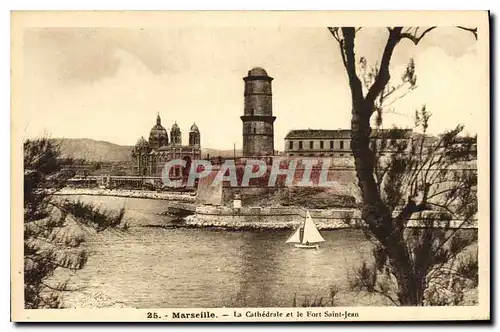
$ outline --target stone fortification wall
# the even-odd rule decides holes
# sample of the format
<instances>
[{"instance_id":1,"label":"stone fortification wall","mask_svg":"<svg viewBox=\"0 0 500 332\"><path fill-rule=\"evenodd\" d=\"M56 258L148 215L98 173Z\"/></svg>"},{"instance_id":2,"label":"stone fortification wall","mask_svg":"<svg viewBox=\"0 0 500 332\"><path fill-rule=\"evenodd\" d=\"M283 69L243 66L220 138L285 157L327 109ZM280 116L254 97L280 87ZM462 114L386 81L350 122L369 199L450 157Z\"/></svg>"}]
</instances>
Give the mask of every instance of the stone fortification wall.
<instances>
[{"instance_id":1,"label":"stone fortification wall","mask_svg":"<svg viewBox=\"0 0 500 332\"><path fill-rule=\"evenodd\" d=\"M198 206L194 215L186 217L185 222L185 226L200 227L218 227L234 229L289 229L294 228L304 221L306 210L302 208L298 208L286 207L282 208L270 207L261 208L257 207L244 207L237 209L228 207ZM362 225L359 209L326 209L316 210L313 209L309 211L318 229L336 229ZM409 222L409 227L417 227L421 226L421 221L416 218ZM466 226L463 228L477 228L477 220ZM458 227L461 221L451 221L451 227ZM436 227L445 226L436 223Z\"/></svg>"}]
</instances>

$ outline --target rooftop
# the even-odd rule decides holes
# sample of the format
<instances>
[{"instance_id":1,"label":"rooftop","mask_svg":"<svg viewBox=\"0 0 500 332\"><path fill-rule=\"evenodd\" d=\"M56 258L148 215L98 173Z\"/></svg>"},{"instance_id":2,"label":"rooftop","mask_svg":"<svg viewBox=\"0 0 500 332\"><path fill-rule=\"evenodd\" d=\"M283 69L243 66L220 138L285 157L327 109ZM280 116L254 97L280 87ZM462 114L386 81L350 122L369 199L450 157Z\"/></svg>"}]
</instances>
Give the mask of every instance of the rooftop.
<instances>
[{"instance_id":1,"label":"rooftop","mask_svg":"<svg viewBox=\"0 0 500 332\"><path fill-rule=\"evenodd\" d=\"M303 129L299 130L292 130L286 135L285 139L351 139L351 130L349 129L323 130L325 129ZM413 132L412 129L373 129L371 137L378 137L387 135L387 137L400 138L409 138Z\"/></svg>"},{"instance_id":2,"label":"rooftop","mask_svg":"<svg viewBox=\"0 0 500 332\"><path fill-rule=\"evenodd\" d=\"M255 67L248 72L248 76L268 76L267 72L262 68L260 67Z\"/></svg>"}]
</instances>

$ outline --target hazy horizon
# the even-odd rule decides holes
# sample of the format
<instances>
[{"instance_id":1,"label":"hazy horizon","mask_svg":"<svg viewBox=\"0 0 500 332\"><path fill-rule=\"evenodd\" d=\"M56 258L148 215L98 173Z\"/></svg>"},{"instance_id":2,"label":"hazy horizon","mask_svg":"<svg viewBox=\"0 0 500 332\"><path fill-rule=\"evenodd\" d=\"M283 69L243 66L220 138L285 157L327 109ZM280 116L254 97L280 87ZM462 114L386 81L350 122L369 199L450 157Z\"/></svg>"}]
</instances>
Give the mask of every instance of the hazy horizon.
<instances>
[{"instance_id":1,"label":"hazy horizon","mask_svg":"<svg viewBox=\"0 0 500 332\"><path fill-rule=\"evenodd\" d=\"M326 28L280 28L264 27L254 28L235 27L233 28L29 28L24 31L22 102L24 137L36 137L46 133L55 138L89 138L121 145L134 145L139 137L147 138L159 112L167 132L175 121L181 127L183 143L187 143L189 128L195 122L200 129L202 147L218 150L242 149L242 142L243 78L252 67L261 66L273 77L273 109L275 117L275 150L284 150L284 136L292 129L329 129L350 128L350 96L346 73L341 60L337 44ZM384 118L384 126L412 127L414 111L425 103L432 116L429 131L434 135L463 123L469 133L475 134L478 130L474 109L480 96L474 89L481 89L481 69L484 64L478 63L475 40L471 34L452 27L443 27L430 32L417 47L407 40L397 46L391 64L392 76L397 79L411 57L415 59L418 88L394 104L394 113L387 113ZM387 36L385 28L362 28L356 40L356 56L364 56L373 64L377 62Z\"/></svg>"}]
</instances>

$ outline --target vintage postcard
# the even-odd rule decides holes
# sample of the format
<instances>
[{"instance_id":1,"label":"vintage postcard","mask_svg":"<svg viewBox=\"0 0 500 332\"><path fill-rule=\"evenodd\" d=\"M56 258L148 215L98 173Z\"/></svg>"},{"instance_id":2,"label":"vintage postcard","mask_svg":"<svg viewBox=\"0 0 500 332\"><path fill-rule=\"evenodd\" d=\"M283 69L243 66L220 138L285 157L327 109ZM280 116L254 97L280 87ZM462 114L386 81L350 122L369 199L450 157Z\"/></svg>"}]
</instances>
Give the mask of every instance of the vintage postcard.
<instances>
[{"instance_id":1,"label":"vintage postcard","mask_svg":"<svg viewBox=\"0 0 500 332\"><path fill-rule=\"evenodd\" d=\"M489 18L488 11L440 12L224 11L78 12L12 12L11 46L12 118L12 246L11 250L12 316L13 321L105 321L154 322L437 321L490 319Z\"/></svg>"}]
</instances>

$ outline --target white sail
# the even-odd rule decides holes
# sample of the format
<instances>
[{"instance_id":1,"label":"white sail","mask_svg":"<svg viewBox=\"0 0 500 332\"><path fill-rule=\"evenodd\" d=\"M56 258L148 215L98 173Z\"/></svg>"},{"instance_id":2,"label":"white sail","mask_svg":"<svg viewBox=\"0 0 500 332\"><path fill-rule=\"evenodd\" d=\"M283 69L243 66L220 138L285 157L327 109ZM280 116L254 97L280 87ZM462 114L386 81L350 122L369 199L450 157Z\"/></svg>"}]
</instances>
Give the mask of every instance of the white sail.
<instances>
[{"instance_id":1,"label":"white sail","mask_svg":"<svg viewBox=\"0 0 500 332\"><path fill-rule=\"evenodd\" d=\"M286 242L287 243L300 243L300 235L301 227L298 227L296 231L293 234Z\"/></svg>"},{"instance_id":2,"label":"white sail","mask_svg":"<svg viewBox=\"0 0 500 332\"><path fill-rule=\"evenodd\" d=\"M317 229L308 211L307 210L306 214L306 218L304 226L304 232L302 240L303 245L304 244L309 243L313 243L324 242L325 240L321 235Z\"/></svg>"}]
</instances>

